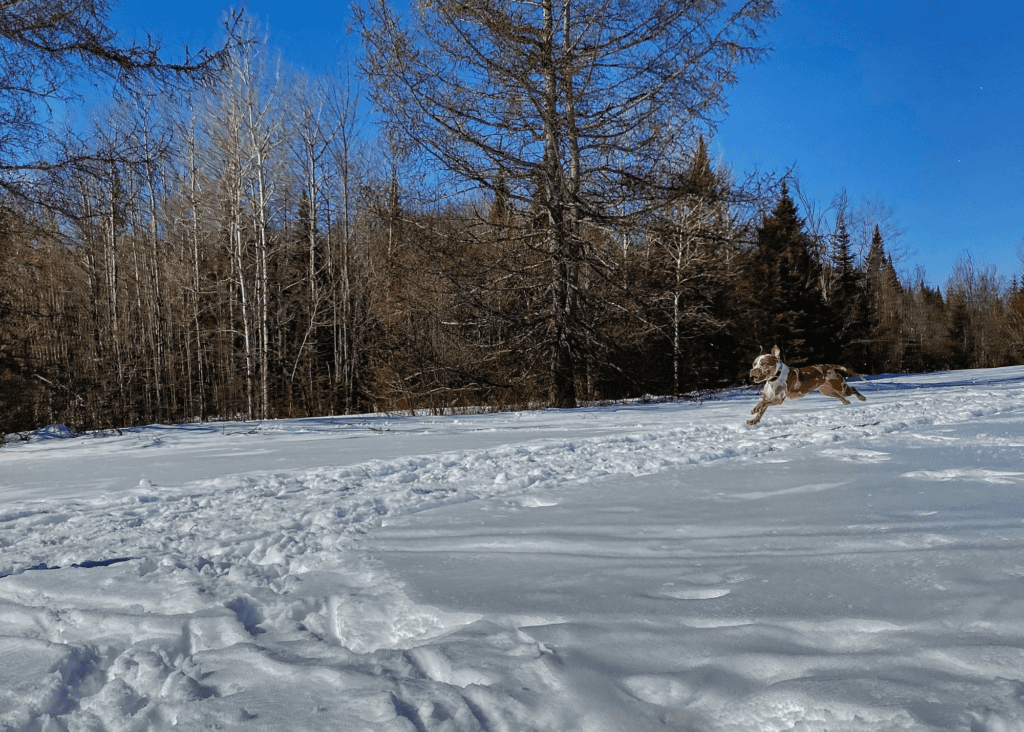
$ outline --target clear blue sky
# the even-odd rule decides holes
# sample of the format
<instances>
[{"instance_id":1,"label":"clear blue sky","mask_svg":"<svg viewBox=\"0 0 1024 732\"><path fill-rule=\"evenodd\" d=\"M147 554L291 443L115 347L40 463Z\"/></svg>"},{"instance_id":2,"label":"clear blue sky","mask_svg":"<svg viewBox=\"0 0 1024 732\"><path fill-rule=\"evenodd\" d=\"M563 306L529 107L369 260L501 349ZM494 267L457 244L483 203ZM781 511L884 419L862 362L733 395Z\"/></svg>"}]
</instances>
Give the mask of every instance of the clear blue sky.
<instances>
[{"instance_id":1,"label":"clear blue sky","mask_svg":"<svg viewBox=\"0 0 1024 732\"><path fill-rule=\"evenodd\" d=\"M767 36L775 51L759 66L742 70L738 86L729 93L729 115L720 126L713 149L737 171L782 171L795 165L804 192L824 206L844 187L854 205L868 198L890 207L903 234L893 247L906 253L898 267L908 270L923 264L932 284L943 285L957 256L967 248L978 262L995 264L1002 275L1021 274L1016 248L1024 235L1024 3L1007 0L944 2L925 0L781 0L782 16L770 25ZM358 39L345 35L349 17L347 0L249 0L247 10L267 25L271 42L288 62L317 73L356 55ZM230 4L212 0L120 0L111 21L126 34L152 32L168 46L215 44L220 37L219 19Z\"/></svg>"},{"instance_id":2,"label":"clear blue sky","mask_svg":"<svg viewBox=\"0 0 1024 732\"><path fill-rule=\"evenodd\" d=\"M795 164L804 190L825 205L844 187L853 201L876 198L894 210L908 254L900 268L926 267L931 283L943 285L958 254L968 248L978 262L992 262L1006 277L1021 271L1016 249L1024 233L1024 3L1005 1L940 2L917 0L783 0L782 14L767 34L776 51L762 65L745 71L730 96L729 117L719 128L716 149L735 169L783 170Z\"/></svg>"}]
</instances>

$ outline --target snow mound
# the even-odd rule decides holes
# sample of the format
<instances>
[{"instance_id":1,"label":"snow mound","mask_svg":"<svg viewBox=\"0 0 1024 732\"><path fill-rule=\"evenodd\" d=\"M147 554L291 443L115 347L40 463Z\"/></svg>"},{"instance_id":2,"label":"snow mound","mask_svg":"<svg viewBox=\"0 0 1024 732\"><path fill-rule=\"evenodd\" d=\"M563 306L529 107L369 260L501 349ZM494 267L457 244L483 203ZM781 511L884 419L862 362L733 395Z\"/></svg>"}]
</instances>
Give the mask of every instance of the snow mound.
<instances>
[{"instance_id":1,"label":"snow mound","mask_svg":"<svg viewBox=\"0 0 1024 732\"><path fill-rule=\"evenodd\" d=\"M52 424L36 430L31 433L31 438L39 440L58 439L65 439L78 437L78 433L64 424Z\"/></svg>"}]
</instances>

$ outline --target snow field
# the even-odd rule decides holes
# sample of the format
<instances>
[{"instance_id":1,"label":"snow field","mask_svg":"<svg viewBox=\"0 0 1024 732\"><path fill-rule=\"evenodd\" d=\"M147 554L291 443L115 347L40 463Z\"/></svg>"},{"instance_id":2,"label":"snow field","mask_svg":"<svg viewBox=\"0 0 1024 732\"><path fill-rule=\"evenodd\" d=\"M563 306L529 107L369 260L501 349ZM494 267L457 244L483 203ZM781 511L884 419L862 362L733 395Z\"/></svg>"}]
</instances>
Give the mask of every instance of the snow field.
<instances>
[{"instance_id":1,"label":"snow field","mask_svg":"<svg viewBox=\"0 0 1024 732\"><path fill-rule=\"evenodd\" d=\"M196 429L145 428L103 438L41 439L0 448L0 509L0 730L264 729L446 730L1024 730L1024 536L1019 492L1024 481L1024 368L880 378L862 386L868 403L844 408L817 396L772 409L754 430L743 424L757 396L741 389L704 404L661 404L536 413L356 421L306 420Z\"/></svg>"}]
</instances>

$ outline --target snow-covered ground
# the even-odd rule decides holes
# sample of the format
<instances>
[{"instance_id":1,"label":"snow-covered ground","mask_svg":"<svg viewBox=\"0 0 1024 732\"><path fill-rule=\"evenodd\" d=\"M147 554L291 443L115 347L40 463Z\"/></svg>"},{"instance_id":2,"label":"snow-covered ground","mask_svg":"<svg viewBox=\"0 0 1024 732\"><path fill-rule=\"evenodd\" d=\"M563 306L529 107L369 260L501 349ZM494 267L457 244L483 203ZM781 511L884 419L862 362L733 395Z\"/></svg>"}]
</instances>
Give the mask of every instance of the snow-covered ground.
<instances>
[{"instance_id":1,"label":"snow-covered ground","mask_svg":"<svg viewBox=\"0 0 1024 732\"><path fill-rule=\"evenodd\" d=\"M737 389L709 402L450 417L363 417L142 428L111 436L68 439L44 435L0 448L0 730L188 730L625 731L948 730L1003 732L1024 727L1024 367L992 370L876 378L857 386L869 400L846 407L818 395L770 409L756 429L744 425L757 394Z\"/></svg>"}]
</instances>

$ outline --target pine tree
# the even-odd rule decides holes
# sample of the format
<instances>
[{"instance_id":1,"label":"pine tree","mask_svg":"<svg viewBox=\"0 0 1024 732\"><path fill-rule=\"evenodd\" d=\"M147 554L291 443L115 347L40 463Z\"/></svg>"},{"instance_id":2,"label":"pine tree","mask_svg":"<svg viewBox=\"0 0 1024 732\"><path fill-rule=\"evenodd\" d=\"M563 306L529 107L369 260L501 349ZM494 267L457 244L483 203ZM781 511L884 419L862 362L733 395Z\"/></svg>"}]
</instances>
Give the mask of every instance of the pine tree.
<instances>
[{"instance_id":1,"label":"pine tree","mask_svg":"<svg viewBox=\"0 0 1024 732\"><path fill-rule=\"evenodd\" d=\"M933 371L947 367L950 350L949 332L946 326L947 321L946 304L939 288L928 286L922 270L912 291L906 294L910 307L904 318L908 323L911 337L910 352L906 365L909 369L915 371Z\"/></svg>"}]
</instances>

